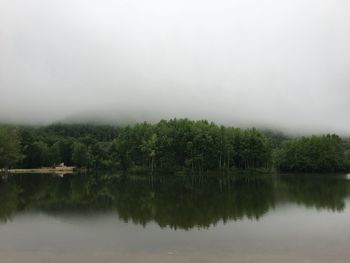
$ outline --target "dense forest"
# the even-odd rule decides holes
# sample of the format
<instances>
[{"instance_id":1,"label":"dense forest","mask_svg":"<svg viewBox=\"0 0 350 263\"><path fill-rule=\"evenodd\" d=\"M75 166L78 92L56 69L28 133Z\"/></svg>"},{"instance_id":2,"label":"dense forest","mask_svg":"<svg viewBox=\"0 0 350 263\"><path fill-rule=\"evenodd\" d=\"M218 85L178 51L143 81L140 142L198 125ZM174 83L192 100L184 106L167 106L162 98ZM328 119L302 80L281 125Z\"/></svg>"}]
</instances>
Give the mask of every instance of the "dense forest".
<instances>
[{"instance_id":1,"label":"dense forest","mask_svg":"<svg viewBox=\"0 0 350 263\"><path fill-rule=\"evenodd\" d=\"M220 126L206 121L193 121L186 119L175 119L167 121L163 120L156 124L142 123L125 127L118 127L105 125L55 124L41 127L11 126L0 126L0 168L25 168L50 167L63 163L68 166L84 167L92 170L101 169L131 171L169 171L205 172L212 170L224 170L275 169L285 172L328 172L347 171L350 166L350 160L349 141L343 139L336 135L329 135L294 138L289 138L281 133L269 131L260 131L256 129L244 129Z\"/></svg>"}]
</instances>

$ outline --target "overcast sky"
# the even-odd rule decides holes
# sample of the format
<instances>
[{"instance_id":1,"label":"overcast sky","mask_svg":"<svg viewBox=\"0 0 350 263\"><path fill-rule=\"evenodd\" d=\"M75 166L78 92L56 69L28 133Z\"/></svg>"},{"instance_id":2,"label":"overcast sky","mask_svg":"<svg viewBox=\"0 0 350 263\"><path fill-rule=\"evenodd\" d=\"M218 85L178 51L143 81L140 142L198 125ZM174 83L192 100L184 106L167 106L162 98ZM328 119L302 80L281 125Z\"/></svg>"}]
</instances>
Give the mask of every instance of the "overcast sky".
<instances>
[{"instance_id":1,"label":"overcast sky","mask_svg":"<svg viewBox=\"0 0 350 263\"><path fill-rule=\"evenodd\" d=\"M34 123L43 123L80 118L114 121L124 118L135 120L157 120L161 118L186 117L197 119L205 118L220 123L238 126L264 125L293 131L350 133L350 1L343 0L138 0L0 0L0 121Z\"/></svg>"}]
</instances>

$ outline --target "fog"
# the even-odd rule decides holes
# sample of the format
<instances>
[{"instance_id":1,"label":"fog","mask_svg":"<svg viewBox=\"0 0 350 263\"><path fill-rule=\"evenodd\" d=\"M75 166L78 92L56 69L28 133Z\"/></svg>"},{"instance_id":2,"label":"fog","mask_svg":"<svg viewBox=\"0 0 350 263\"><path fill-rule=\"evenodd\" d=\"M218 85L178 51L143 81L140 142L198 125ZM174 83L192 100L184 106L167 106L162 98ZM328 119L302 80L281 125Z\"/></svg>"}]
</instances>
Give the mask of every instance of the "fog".
<instances>
[{"instance_id":1,"label":"fog","mask_svg":"<svg viewBox=\"0 0 350 263\"><path fill-rule=\"evenodd\" d=\"M227 125L269 127L292 132L316 133L321 132L336 132L342 134L350 134L350 2L345 0L175 0L123 0L113 1L65 0L57 1L35 0L0 0L0 118L1 122L44 124L60 121L90 121L110 123L142 121L156 121L162 118L176 118L206 119Z\"/></svg>"}]
</instances>

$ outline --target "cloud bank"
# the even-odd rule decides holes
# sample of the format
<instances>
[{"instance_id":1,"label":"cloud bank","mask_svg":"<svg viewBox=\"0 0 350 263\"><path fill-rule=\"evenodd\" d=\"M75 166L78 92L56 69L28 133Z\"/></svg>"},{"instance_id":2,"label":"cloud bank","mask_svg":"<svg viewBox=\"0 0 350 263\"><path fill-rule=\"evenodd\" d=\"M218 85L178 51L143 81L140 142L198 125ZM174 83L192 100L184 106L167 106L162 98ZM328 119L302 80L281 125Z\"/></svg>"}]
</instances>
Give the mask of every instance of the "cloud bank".
<instances>
[{"instance_id":1,"label":"cloud bank","mask_svg":"<svg viewBox=\"0 0 350 263\"><path fill-rule=\"evenodd\" d=\"M103 0L99 1L73 0L50 1L40 0L0 0L0 121L21 123L49 123L61 120L93 120L103 122L117 122L121 119L157 121L162 118L185 117L196 119L207 119L228 125L249 126L253 125L279 128L295 132L336 132L350 135L350 15L350 2L342 0L282 0L220 0L216 1L182 0L175 1L165 0Z\"/></svg>"}]
</instances>

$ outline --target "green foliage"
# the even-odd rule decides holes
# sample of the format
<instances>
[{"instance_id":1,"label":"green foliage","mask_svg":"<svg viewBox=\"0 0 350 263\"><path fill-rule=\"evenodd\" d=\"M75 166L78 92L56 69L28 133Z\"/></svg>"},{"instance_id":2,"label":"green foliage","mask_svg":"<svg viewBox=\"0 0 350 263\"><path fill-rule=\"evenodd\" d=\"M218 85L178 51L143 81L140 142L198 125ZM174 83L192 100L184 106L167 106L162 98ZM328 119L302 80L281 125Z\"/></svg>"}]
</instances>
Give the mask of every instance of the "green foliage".
<instances>
[{"instance_id":1,"label":"green foliage","mask_svg":"<svg viewBox=\"0 0 350 263\"><path fill-rule=\"evenodd\" d=\"M346 166L348 169L350 166L350 149L349 149L345 151L344 154L345 158Z\"/></svg>"},{"instance_id":2,"label":"green foliage","mask_svg":"<svg viewBox=\"0 0 350 263\"><path fill-rule=\"evenodd\" d=\"M72 156L72 161L76 166L81 167L89 167L91 164L91 156L88 147L84 144L77 142L76 141L73 145Z\"/></svg>"},{"instance_id":3,"label":"green foliage","mask_svg":"<svg viewBox=\"0 0 350 263\"><path fill-rule=\"evenodd\" d=\"M118 128L108 125L102 125L80 124L53 124L46 127L42 128L42 132L46 134L50 134L66 138L68 137L77 139L85 137L89 137L94 139L98 141L111 141L116 137L118 132Z\"/></svg>"},{"instance_id":4,"label":"green foliage","mask_svg":"<svg viewBox=\"0 0 350 263\"><path fill-rule=\"evenodd\" d=\"M283 134L273 131L259 131L255 129L242 129L231 127L219 126L204 120L198 121L193 121L186 119L173 119L168 121L163 120L156 124L142 123L122 128L106 126L71 124L57 124L44 127L21 127L17 129L5 127L0 130L1 155L0 166L10 166L18 163L21 168L32 168L44 166L51 166L61 163L94 169L120 169L126 171L135 171L204 172L212 170L221 170L226 171L238 169L244 170L257 169L269 169L275 167L282 171L297 172L323 172L342 171L350 168L350 154L345 152L349 139L342 140L336 135L315 136L289 140ZM5 147L11 149L5 151Z\"/></svg>"},{"instance_id":5,"label":"green foliage","mask_svg":"<svg viewBox=\"0 0 350 263\"><path fill-rule=\"evenodd\" d=\"M8 168L14 165L20 161L22 160L23 156L21 152L20 146L20 141L17 129L12 127L0 127L0 168Z\"/></svg>"},{"instance_id":6,"label":"green foliage","mask_svg":"<svg viewBox=\"0 0 350 263\"><path fill-rule=\"evenodd\" d=\"M115 153L115 148L110 147L118 132L118 128L112 126L102 125L74 124L56 124L48 126L35 128L33 127L20 127L20 133L22 149L25 157L19 165L24 168L31 168L56 165L63 162L67 165L76 165L81 166L81 159L76 163L78 157L74 160L72 159L73 155L73 144L78 143L86 146L89 151L88 162L83 161L84 165L88 165L94 168L104 169L117 167L117 157ZM105 149L101 150L102 147L106 147Z\"/></svg>"},{"instance_id":7,"label":"green foliage","mask_svg":"<svg viewBox=\"0 0 350 263\"><path fill-rule=\"evenodd\" d=\"M294 172L332 172L343 171L349 168L345 155L344 147L341 138L336 135L324 135L322 136L316 136L306 137L285 141L279 149L274 152L274 159L276 167L281 171Z\"/></svg>"},{"instance_id":8,"label":"green foliage","mask_svg":"<svg viewBox=\"0 0 350 263\"><path fill-rule=\"evenodd\" d=\"M200 172L218 169L230 169L236 167L243 169L257 168L268 166L270 158L266 137L255 129L244 130L232 128L227 128L210 123L206 121L192 121L185 119L176 120L162 121L153 125L146 123L138 124L134 126L121 129L116 140L119 152L120 162L125 169L129 169L133 167L143 167L152 170L179 170L186 169L195 172Z\"/></svg>"}]
</instances>

